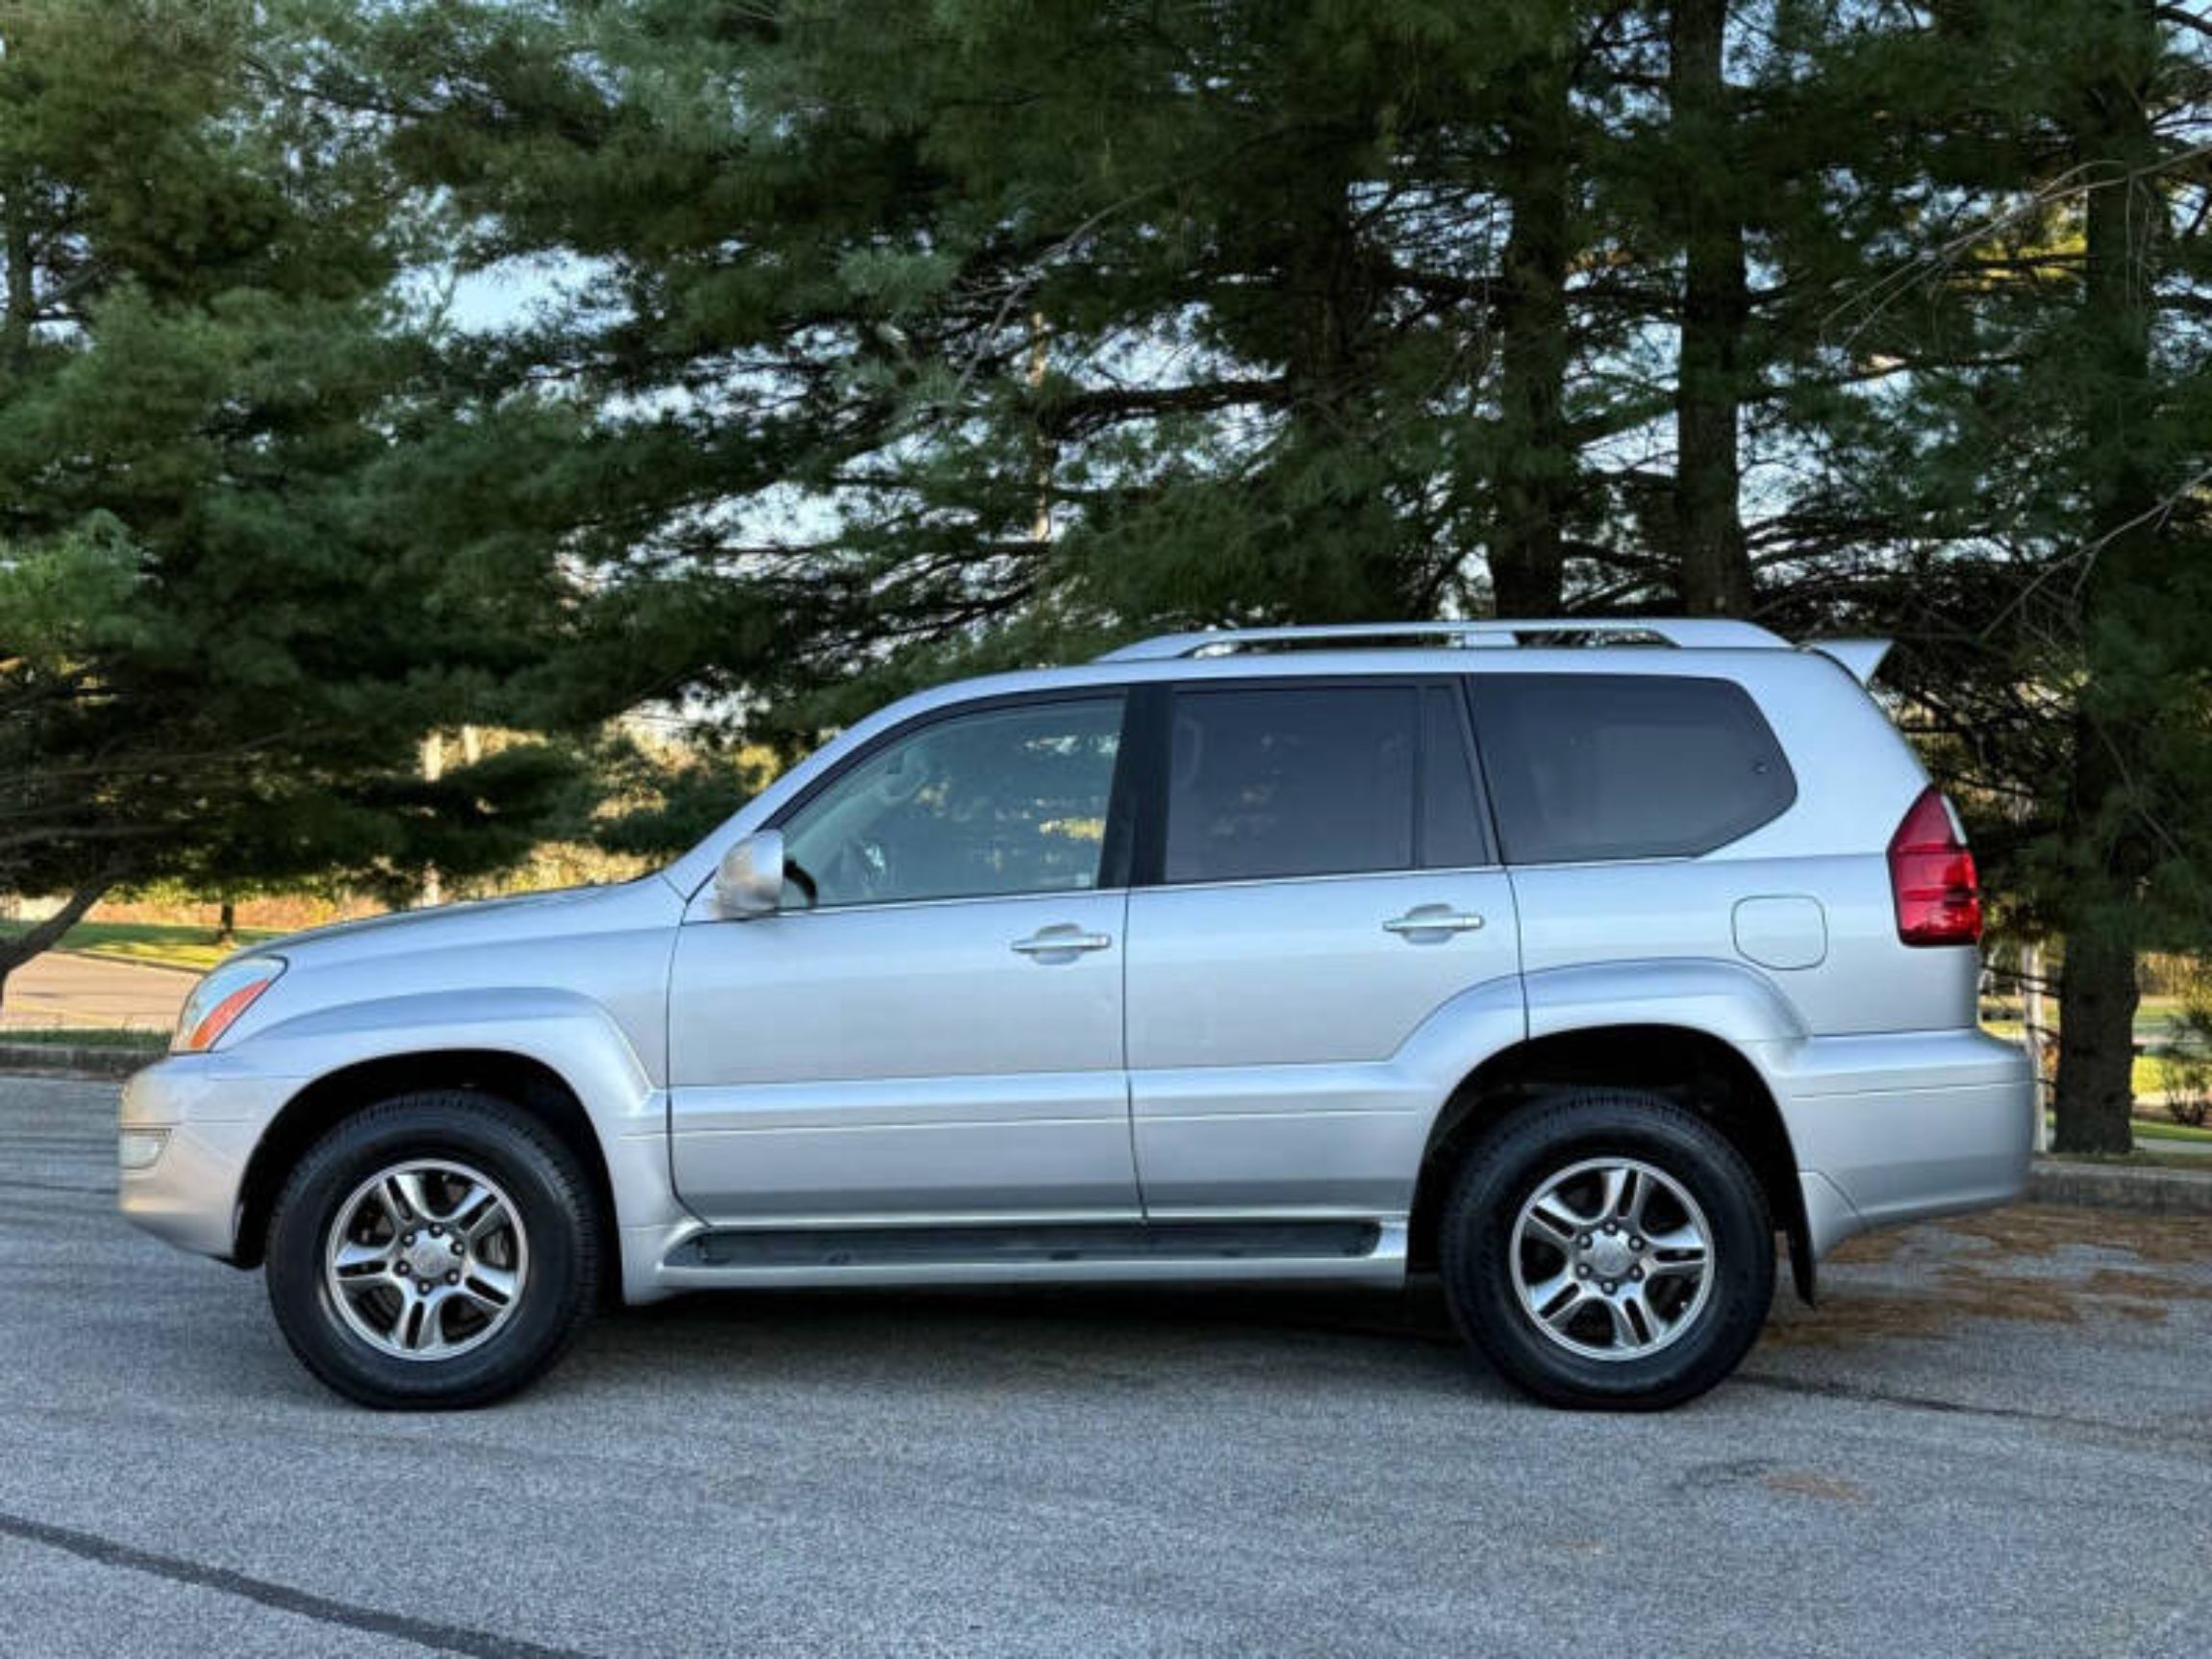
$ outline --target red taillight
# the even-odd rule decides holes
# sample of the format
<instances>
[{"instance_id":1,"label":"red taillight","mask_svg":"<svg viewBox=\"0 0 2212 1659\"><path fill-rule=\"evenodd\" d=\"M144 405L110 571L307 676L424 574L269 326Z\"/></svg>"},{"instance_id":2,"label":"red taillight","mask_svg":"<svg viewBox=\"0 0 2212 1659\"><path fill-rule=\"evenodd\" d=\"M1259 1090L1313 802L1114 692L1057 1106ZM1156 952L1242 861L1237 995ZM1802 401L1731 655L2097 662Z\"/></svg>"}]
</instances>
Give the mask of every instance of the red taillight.
<instances>
[{"instance_id":1,"label":"red taillight","mask_svg":"<svg viewBox=\"0 0 2212 1659\"><path fill-rule=\"evenodd\" d=\"M1950 807L1941 792L1931 785L1916 800L1890 842L1888 857L1899 939L1906 944L1919 946L1978 943L1982 931L1982 914L1975 865Z\"/></svg>"}]
</instances>

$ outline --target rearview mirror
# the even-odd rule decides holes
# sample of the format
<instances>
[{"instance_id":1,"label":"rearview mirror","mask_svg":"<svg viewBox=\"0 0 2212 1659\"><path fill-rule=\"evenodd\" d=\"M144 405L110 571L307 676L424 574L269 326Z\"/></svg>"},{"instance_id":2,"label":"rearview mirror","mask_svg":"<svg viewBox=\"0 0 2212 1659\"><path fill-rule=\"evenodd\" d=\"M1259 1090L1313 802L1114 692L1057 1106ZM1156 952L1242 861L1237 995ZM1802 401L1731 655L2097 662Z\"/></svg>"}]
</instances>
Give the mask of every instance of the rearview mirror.
<instances>
[{"instance_id":1,"label":"rearview mirror","mask_svg":"<svg viewBox=\"0 0 2212 1659\"><path fill-rule=\"evenodd\" d=\"M720 860L716 880L716 898L718 911L726 918L740 919L770 914L779 909L785 877L785 840L780 830L754 831L729 847Z\"/></svg>"}]
</instances>

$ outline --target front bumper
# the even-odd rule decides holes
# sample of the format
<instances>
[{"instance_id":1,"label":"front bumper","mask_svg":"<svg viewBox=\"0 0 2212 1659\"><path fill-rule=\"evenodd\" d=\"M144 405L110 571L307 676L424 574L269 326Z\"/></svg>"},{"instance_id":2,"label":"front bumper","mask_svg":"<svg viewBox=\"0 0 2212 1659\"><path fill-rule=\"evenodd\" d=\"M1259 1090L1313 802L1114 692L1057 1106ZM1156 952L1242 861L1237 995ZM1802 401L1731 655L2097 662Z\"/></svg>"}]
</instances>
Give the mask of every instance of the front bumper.
<instances>
[{"instance_id":1,"label":"front bumper","mask_svg":"<svg viewBox=\"0 0 2212 1659\"><path fill-rule=\"evenodd\" d=\"M118 1132L156 1130L165 1132L160 1155L143 1168L122 1168L118 1177L118 1207L126 1219L167 1242L193 1252L228 1259L236 1254L239 1209L246 1169L267 1124L299 1086L297 1079L265 1077L219 1053L173 1056L135 1074L123 1089Z\"/></svg>"},{"instance_id":2,"label":"front bumper","mask_svg":"<svg viewBox=\"0 0 2212 1659\"><path fill-rule=\"evenodd\" d=\"M1770 1074L1797 1163L1816 1258L1861 1230L2002 1205L2020 1197L2028 1181L2038 1093L2023 1050L1977 1031L1882 1034L1809 1041L1770 1056Z\"/></svg>"}]
</instances>

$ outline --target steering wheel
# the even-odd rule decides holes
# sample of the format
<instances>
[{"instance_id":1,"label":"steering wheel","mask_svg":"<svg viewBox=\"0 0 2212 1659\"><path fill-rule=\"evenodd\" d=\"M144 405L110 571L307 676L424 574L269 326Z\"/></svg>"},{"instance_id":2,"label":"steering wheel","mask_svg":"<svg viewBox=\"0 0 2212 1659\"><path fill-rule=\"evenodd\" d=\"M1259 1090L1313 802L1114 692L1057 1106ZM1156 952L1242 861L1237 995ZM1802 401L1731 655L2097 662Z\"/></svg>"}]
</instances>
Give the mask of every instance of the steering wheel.
<instances>
[{"instance_id":1,"label":"steering wheel","mask_svg":"<svg viewBox=\"0 0 2212 1659\"><path fill-rule=\"evenodd\" d=\"M808 909L818 905L818 886L814 876L798 864L787 857L784 867L784 878L797 889L806 900Z\"/></svg>"}]
</instances>

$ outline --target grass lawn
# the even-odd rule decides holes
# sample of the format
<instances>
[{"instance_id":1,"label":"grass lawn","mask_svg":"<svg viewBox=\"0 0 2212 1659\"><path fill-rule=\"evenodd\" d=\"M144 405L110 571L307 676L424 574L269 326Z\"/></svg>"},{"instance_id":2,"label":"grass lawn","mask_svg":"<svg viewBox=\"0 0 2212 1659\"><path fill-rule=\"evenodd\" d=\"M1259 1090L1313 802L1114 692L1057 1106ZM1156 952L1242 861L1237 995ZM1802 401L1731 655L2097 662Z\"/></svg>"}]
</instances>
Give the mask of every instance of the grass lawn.
<instances>
[{"instance_id":1,"label":"grass lawn","mask_svg":"<svg viewBox=\"0 0 2212 1659\"><path fill-rule=\"evenodd\" d=\"M108 1048L157 1053L166 1050L168 1040L167 1032L115 1027L0 1027L0 1043L61 1047Z\"/></svg>"},{"instance_id":2,"label":"grass lawn","mask_svg":"<svg viewBox=\"0 0 2212 1659\"><path fill-rule=\"evenodd\" d=\"M238 950L280 936L274 929L240 929L232 943L219 943L214 928L184 925L118 922L83 922L68 931L59 948L103 957L204 971Z\"/></svg>"}]
</instances>

